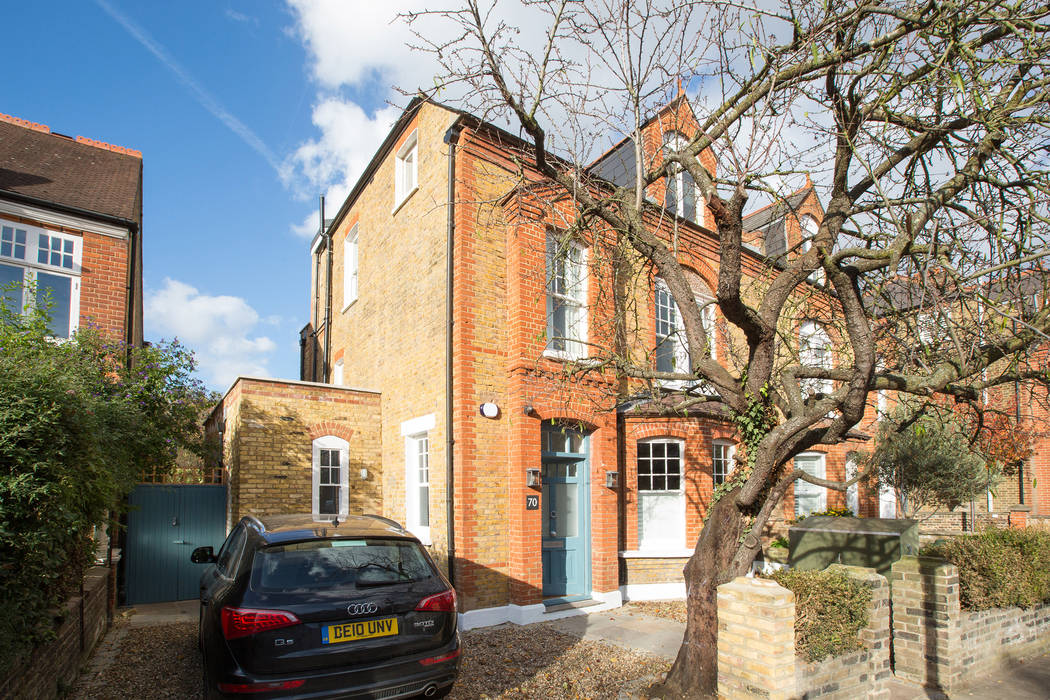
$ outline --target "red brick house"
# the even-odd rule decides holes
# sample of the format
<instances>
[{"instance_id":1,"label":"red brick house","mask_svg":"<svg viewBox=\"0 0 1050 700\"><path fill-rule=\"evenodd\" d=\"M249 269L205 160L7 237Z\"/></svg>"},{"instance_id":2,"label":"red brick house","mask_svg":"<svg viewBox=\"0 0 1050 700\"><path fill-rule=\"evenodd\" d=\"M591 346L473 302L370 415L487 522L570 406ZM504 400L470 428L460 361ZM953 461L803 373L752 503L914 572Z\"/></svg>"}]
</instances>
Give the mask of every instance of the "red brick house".
<instances>
[{"instance_id":1,"label":"red brick house","mask_svg":"<svg viewBox=\"0 0 1050 700\"><path fill-rule=\"evenodd\" d=\"M142 343L142 275L141 271L142 161L140 152L79 136L74 138L53 132L46 126L0 114L0 285L22 285L21 299L6 298L5 303L26 307L39 301L30 297L51 294L51 331L56 338L66 337L87 324L95 324L111 337L134 347Z\"/></svg>"},{"instance_id":2,"label":"red brick house","mask_svg":"<svg viewBox=\"0 0 1050 700\"><path fill-rule=\"evenodd\" d=\"M245 485L230 520L254 510L312 507L318 518L369 508L402 522L429 545L458 588L467 627L574 613L577 606L619 606L625 598L682 594L681 568L698 533L714 488L732 468L736 434L720 409L671 419L657 414L652 393L625 396L613 377L598 375L577 381L564 373L570 361L586 357L591 344L609 342L613 305L598 258L605 241L599 231L586 243L558 249L558 222L568 215L570 203L545 196L540 183L519 180L514 157L528 149L520 139L461 111L417 98L404 110L353 189L311 245L311 321L302 331L301 381L239 379L208 423L223 434L227 483ZM719 267L710 216L686 175L647 193L666 208L652 219L653 231L675 236L698 298L710 298ZM818 221L822 210L810 186L779 205L753 213L748 275L761 276L773 259L802 243L809 216ZM682 352L672 299L660 280L641 276L632 294L639 312L633 341L658 367L675 363ZM862 490L846 495L803 488L784 503L784 518L847 503L865 515L876 515L876 497ZM654 150L697 129L688 101L680 97L646 125L644 136ZM856 443L798 458L820 476L841 477ZM609 182L632 176L631 150L619 144L591 167ZM715 313L709 315L714 357L727 362L735 339ZM830 339L814 328L810 344L817 362L831 356ZM265 428L280 432L283 420L292 439L240 440ZM280 475L253 481L249 471Z\"/></svg>"}]
</instances>

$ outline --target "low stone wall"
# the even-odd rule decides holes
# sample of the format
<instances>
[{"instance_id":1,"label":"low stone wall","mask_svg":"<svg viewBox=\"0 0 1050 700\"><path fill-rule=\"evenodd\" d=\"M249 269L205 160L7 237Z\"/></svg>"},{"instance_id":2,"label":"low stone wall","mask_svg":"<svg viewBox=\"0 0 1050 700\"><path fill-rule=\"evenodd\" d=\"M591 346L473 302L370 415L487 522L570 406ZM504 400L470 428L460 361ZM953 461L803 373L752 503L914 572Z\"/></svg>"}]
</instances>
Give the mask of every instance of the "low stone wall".
<instances>
[{"instance_id":1,"label":"low stone wall","mask_svg":"<svg viewBox=\"0 0 1050 700\"><path fill-rule=\"evenodd\" d=\"M0 682L0 697L23 699L54 698L64 694L77 678L81 666L109 627L108 606L110 570L102 566L90 569L84 577L83 596L76 596L67 601L61 611L61 623L55 631L55 638L49 643L37 647L27 661L12 670L10 674Z\"/></svg>"},{"instance_id":2,"label":"low stone wall","mask_svg":"<svg viewBox=\"0 0 1050 700\"><path fill-rule=\"evenodd\" d=\"M719 623L718 656L719 697L725 700L764 698L775 700L797 698L839 700L851 700L862 697L877 700L889 697L886 682L890 676L890 624L889 587L886 579L870 568L834 566L835 568L863 581L872 591L868 626L860 633L865 648L853 653L816 662L809 662L795 654L795 610L794 593L771 580L741 577L718 588L718 617Z\"/></svg>"},{"instance_id":3,"label":"low stone wall","mask_svg":"<svg viewBox=\"0 0 1050 700\"><path fill-rule=\"evenodd\" d=\"M620 592L625 600L651 600L684 599L685 594L684 569L689 557L661 556L653 556L638 552L620 552Z\"/></svg>"},{"instance_id":4,"label":"low stone wall","mask_svg":"<svg viewBox=\"0 0 1050 700\"><path fill-rule=\"evenodd\" d=\"M1050 650L1050 605L1046 604L1031 609L1007 608L970 612L961 610L958 571L953 564L936 559L905 557L894 565L891 573L894 635L894 669L899 677L949 692L1002 665L1010 659Z\"/></svg>"}]
</instances>

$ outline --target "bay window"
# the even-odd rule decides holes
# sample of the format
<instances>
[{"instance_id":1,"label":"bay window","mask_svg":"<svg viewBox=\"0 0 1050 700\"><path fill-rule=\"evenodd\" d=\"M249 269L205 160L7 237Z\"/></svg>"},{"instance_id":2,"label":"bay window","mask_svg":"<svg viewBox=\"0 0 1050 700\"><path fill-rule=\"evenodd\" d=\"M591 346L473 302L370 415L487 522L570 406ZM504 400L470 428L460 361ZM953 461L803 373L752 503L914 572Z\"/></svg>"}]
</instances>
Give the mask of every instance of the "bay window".
<instances>
[{"instance_id":1,"label":"bay window","mask_svg":"<svg viewBox=\"0 0 1050 700\"><path fill-rule=\"evenodd\" d=\"M56 338L67 338L78 328L82 242L79 237L54 232L34 226L0 220L0 301L6 309L14 313L23 313L34 306L46 312L50 319L48 324L50 335Z\"/></svg>"}]
</instances>

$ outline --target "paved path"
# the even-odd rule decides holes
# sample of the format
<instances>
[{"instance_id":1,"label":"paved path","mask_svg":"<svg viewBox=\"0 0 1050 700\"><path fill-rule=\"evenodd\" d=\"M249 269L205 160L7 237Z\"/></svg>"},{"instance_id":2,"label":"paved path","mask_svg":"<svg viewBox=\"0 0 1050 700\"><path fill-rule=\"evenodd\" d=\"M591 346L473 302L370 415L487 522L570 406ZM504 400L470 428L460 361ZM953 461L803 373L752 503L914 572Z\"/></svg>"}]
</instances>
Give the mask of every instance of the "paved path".
<instances>
[{"instance_id":1,"label":"paved path","mask_svg":"<svg viewBox=\"0 0 1050 700\"><path fill-rule=\"evenodd\" d=\"M630 649L651 653L674 661L683 640L685 625L671 620L630 611L630 607L564 618L548 624L561 631L585 639L605 642Z\"/></svg>"}]
</instances>

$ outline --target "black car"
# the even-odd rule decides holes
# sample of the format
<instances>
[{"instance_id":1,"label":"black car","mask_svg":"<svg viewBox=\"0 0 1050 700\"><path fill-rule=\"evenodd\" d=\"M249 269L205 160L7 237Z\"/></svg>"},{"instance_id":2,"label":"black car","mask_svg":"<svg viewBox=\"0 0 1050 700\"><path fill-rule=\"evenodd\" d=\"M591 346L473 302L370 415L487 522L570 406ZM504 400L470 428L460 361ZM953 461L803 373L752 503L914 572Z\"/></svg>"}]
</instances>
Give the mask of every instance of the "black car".
<instances>
[{"instance_id":1,"label":"black car","mask_svg":"<svg viewBox=\"0 0 1050 700\"><path fill-rule=\"evenodd\" d=\"M197 548L191 558L196 563L213 563L200 578L200 643L204 661L205 694L209 697L380 698L442 697L448 694L457 675L460 651L455 592L417 539L393 521L376 516L348 516L344 521L316 522L309 516L256 517L244 517L233 529L216 556L210 547Z\"/></svg>"}]
</instances>

